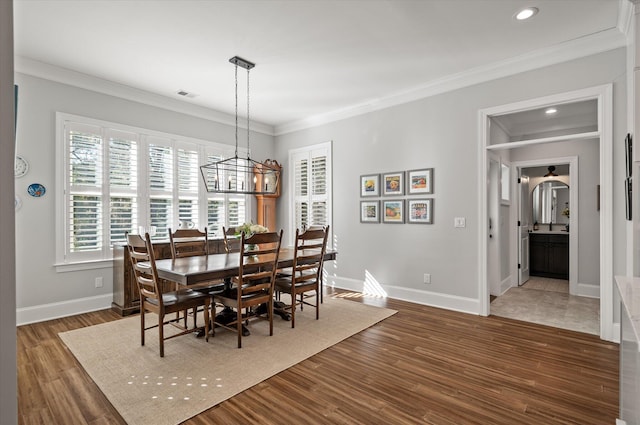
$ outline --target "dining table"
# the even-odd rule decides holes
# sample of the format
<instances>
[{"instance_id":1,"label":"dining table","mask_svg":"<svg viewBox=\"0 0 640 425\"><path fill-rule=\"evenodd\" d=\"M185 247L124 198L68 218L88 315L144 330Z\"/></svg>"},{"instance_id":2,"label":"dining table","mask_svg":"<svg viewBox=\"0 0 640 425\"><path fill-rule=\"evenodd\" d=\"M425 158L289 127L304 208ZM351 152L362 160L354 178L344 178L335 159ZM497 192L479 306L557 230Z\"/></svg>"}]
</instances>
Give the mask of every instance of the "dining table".
<instances>
[{"instance_id":1,"label":"dining table","mask_svg":"<svg viewBox=\"0 0 640 425\"><path fill-rule=\"evenodd\" d=\"M239 274L240 252L212 254L207 255L156 260L156 267L159 278L172 281L182 285L188 286L214 280L223 280L229 286L231 278ZM284 269L293 266L295 248L280 248L277 265L278 269ZM234 319L235 315L230 309L226 308L222 312L218 313L216 321L228 322ZM336 260L337 250L327 250L323 258L326 261ZM247 336L251 333L243 324L243 336ZM283 319L290 320L287 314L281 315ZM322 289L320 289L320 299L322 300Z\"/></svg>"},{"instance_id":2,"label":"dining table","mask_svg":"<svg viewBox=\"0 0 640 425\"><path fill-rule=\"evenodd\" d=\"M222 253L199 256L185 257L173 259L164 259L156 260L156 267L159 278L172 281L182 285L189 286L203 282L225 279L231 278L239 274L240 253ZM279 256L277 265L278 269L282 269L292 267L294 257L295 249L291 248L281 248L279 252ZM324 261L328 261L335 260L337 256L337 251L333 250L326 250L324 257Z\"/></svg>"}]
</instances>

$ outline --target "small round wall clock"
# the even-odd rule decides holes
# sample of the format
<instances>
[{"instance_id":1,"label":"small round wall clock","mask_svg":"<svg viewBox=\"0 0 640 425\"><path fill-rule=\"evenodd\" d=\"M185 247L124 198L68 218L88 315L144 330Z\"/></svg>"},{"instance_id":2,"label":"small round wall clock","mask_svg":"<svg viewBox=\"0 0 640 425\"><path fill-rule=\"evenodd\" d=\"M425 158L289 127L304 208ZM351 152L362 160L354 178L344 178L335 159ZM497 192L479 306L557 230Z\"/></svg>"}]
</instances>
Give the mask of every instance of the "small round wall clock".
<instances>
[{"instance_id":1,"label":"small round wall clock","mask_svg":"<svg viewBox=\"0 0 640 425\"><path fill-rule=\"evenodd\" d=\"M22 157L21 156L17 156L15 157L14 168L14 174L15 178L23 177L27 173L29 169L29 165L27 161Z\"/></svg>"},{"instance_id":2,"label":"small round wall clock","mask_svg":"<svg viewBox=\"0 0 640 425\"><path fill-rule=\"evenodd\" d=\"M41 197L45 194L46 190L46 189L42 184L38 183L34 183L30 185L29 185L27 189L28 194L34 197Z\"/></svg>"}]
</instances>

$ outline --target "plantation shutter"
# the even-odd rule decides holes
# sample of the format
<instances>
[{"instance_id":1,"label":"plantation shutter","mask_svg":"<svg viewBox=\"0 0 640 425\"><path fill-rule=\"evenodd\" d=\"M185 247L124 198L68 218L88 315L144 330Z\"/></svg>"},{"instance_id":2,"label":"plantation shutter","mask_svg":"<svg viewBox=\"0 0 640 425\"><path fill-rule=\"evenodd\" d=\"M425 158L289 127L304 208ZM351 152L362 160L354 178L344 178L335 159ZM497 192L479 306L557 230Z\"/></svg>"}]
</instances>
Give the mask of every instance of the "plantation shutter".
<instances>
[{"instance_id":1,"label":"plantation shutter","mask_svg":"<svg viewBox=\"0 0 640 425\"><path fill-rule=\"evenodd\" d=\"M138 176L137 156L138 148L137 135L108 129L109 155L109 217L110 245L117 243L126 243L125 232L136 232L138 227L138 205L137 198Z\"/></svg>"},{"instance_id":2,"label":"plantation shutter","mask_svg":"<svg viewBox=\"0 0 640 425\"><path fill-rule=\"evenodd\" d=\"M103 174L103 153L104 147L101 127L65 122L66 158L69 176L65 190L65 200L66 218L64 234L67 240L67 249L65 260L70 261L87 259L102 251L104 245L103 222L103 198L102 194Z\"/></svg>"},{"instance_id":3,"label":"plantation shutter","mask_svg":"<svg viewBox=\"0 0 640 425\"><path fill-rule=\"evenodd\" d=\"M292 171L293 221L295 228L302 230L312 226L322 226L331 224L331 143L327 143L290 152L290 167ZM292 229L293 235L295 235L295 229Z\"/></svg>"},{"instance_id":4,"label":"plantation shutter","mask_svg":"<svg viewBox=\"0 0 640 425\"><path fill-rule=\"evenodd\" d=\"M177 151L177 158L178 162L177 167L178 204L178 217L179 221L189 221L194 223L196 228L199 228L198 203L198 193L199 173L198 154L197 147L189 148L179 148Z\"/></svg>"},{"instance_id":5,"label":"plantation shutter","mask_svg":"<svg viewBox=\"0 0 640 425\"><path fill-rule=\"evenodd\" d=\"M173 159L174 149L170 146L169 142L158 138L149 139L148 151L149 183L149 224L156 227L156 233L155 238L160 239L169 239L168 229L173 225L173 180L174 176L173 169Z\"/></svg>"},{"instance_id":6,"label":"plantation shutter","mask_svg":"<svg viewBox=\"0 0 640 425\"><path fill-rule=\"evenodd\" d=\"M328 222L327 199L327 157L325 152L312 151L311 162L311 174L310 178L311 184L311 207L310 226L325 226Z\"/></svg>"}]
</instances>

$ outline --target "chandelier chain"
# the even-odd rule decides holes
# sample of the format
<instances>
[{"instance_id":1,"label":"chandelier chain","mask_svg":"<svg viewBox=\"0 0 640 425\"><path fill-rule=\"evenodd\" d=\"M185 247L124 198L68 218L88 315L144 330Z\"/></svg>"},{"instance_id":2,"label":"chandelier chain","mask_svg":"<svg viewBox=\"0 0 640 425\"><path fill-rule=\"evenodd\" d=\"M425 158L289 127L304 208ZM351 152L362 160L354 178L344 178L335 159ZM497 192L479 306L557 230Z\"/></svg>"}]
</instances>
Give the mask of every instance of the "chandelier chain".
<instances>
[{"instance_id":1,"label":"chandelier chain","mask_svg":"<svg viewBox=\"0 0 640 425\"><path fill-rule=\"evenodd\" d=\"M238 155L238 66L236 62L235 67L235 156L237 159Z\"/></svg>"},{"instance_id":2,"label":"chandelier chain","mask_svg":"<svg viewBox=\"0 0 640 425\"><path fill-rule=\"evenodd\" d=\"M249 160L250 154L250 112L249 108L250 102L250 80L249 75L251 70L247 69L247 157Z\"/></svg>"}]
</instances>

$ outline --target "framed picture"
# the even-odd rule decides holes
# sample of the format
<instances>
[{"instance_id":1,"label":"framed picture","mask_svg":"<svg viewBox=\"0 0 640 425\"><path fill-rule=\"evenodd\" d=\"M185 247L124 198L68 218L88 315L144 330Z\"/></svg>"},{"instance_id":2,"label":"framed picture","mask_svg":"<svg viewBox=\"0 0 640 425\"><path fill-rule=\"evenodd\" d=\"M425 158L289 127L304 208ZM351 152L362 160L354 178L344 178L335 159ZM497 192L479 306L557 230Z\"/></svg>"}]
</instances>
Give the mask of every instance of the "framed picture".
<instances>
[{"instance_id":1,"label":"framed picture","mask_svg":"<svg viewBox=\"0 0 640 425\"><path fill-rule=\"evenodd\" d=\"M407 187L407 194L433 194L433 168L427 168L429 169L412 170L406 171Z\"/></svg>"},{"instance_id":2,"label":"framed picture","mask_svg":"<svg viewBox=\"0 0 640 425\"><path fill-rule=\"evenodd\" d=\"M360 222L365 223L380 223L380 201L360 201Z\"/></svg>"},{"instance_id":3,"label":"framed picture","mask_svg":"<svg viewBox=\"0 0 640 425\"><path fill-rule=\"evenodd\" d=\"M626 169L626 177L631 177L632 175L633 161L632 142L632 138L631 134L628 133L625 139L625 147Z\"/></svg>"},{"instance_id":4,"label":"framed picture","mask_svg":"<svg viewBox=\"0 0 640 425\"><path fill-rule=\"evenodd\" d=\"M383 222L388 223L404 223L404 200L394 200L388 201L384 200L383 203Z\"/></svg>"},{"instance_id":5,"label":"framed picture","mask_svg":"<svg viewBox=\"0 0 640 425\"><path fill-rule=\"evenodd\" d=\"M404 172L395 172L393 173L389 173L383 174L383 195L404 195Z\"/></svg>"},{"instance_id":6,"label":"framed picture","mask_svg":"<svg viewBox=\"0 0 640 425\"><path fill-rule=\"evenodd\" d=\"M433 199L409 199L407 201L408 223L423 224L433 224Z\"/></svg>"},{"instance_id":7,"label":"framed picture","mask_svg":"<svg viewBox=\"0 0 640 425\"><path fill-rule=\"evenodd\" d=\"M380 174L372 174L368 175L361 175L360 179L361 197L374 196L380 196L380 184L379 182L380 178Z\"/></svg>"}]
</instances>

